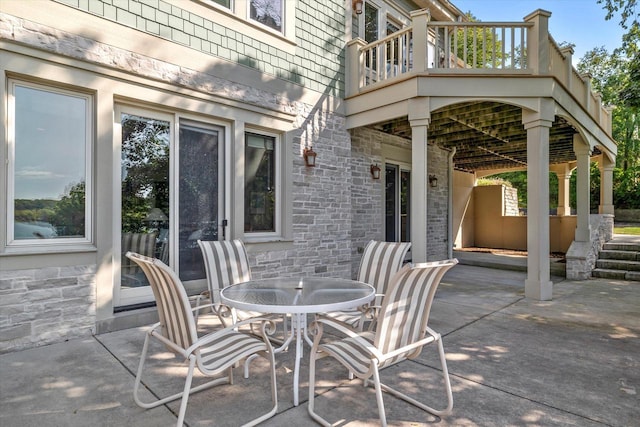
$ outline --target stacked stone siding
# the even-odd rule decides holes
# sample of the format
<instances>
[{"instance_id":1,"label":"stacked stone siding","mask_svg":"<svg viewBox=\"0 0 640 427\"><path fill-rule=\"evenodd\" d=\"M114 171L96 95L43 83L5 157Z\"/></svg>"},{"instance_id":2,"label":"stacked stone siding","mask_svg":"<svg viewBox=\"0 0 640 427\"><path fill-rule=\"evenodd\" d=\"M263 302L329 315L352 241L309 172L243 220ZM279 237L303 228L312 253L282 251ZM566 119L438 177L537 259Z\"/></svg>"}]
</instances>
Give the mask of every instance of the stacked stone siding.
<instances>
[{"instance_id":1,"label":"stacked stone siding","mask_svg":"<svg viewBox=\"0 0 640 427\"><path fill-rule=\"evenodd\" d=\"M96 312L95 302L96 284L95 276L96 270L95 266L75 266L12 271L3 271L0 281L0 353L67 340L73 338L90 335L95 332Z\"/></svg>"},{"instance_id":2,"label":"stacked stone siding","mask_svg":"<svg viewBox=\"0 0 640 427\"><path fill-rule=\"evenodd\" d=\"M590 214L590 242L582 242L574 241L567 252L566 257L566 278L572 280L586 280L590 278L593 270L595 268L599 253L606 242L612 239L613 235L614 216L606 214Z\"/></svg>"},{"instance_id":3,"label":"stacked stone siding","mask_svg":"<svg viewBox=\"0 0 640 427\"><path fill-rule=\"evenodd\" d=\"M446 259L448 256L448 225L449 203L448 193L449 191L449 151L440 148L434 145L429 145L427 154L428 174L433 175L437 178L437 187L428 186L427 193L427 260L432 261Z\"/></svg>"},{"instance_id":4,"label":"stacked stone siding","mask_svg":"<svg viewBox=\"0 0 640 427\"><path fill-rule=\"evenodd\" d=\"M519 216L519 207L518 200L517 189L513 187L503 186L504 211L503 216Z\"/></svg>"}]
</instances>

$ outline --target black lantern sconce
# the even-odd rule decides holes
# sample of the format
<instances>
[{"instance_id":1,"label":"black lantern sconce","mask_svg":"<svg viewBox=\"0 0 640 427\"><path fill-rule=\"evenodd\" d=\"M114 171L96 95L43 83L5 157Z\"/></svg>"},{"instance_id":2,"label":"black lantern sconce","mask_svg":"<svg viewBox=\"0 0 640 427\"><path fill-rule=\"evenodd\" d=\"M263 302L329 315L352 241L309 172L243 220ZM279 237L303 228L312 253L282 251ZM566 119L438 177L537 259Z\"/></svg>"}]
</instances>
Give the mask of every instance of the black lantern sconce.
<instances>
[{"instance_id":1,"label":"black lantern sconce","mask_svg":"<svg viewBox=\"0 0 640 427\"><path fill-rule=\"evenodd\" d=\"M370 171L371 175L374 180L378 180L380 179L381 171L380 167L376 164L371 164L370 169Z\"/></svg>"},{"instance_id":2,"label":"black lantern sconce","mask_svg":"<svg viewBox=\"0 0 640 427\"><path fill-rule=\"evenodd\" d=\"M317 154L310 146L309 148L305 148L303 152L303 156L305 163L306 167L315 167L316 165L316 158Z\"/></svg>"},{"instance_id":3,"label":"black lantern sconce","mask_svg":"<svg viewBox=\"0 0 640 427\"><path fill-rule=\"evenodd\" d=\"M429 179L428 177L430 187L434 187L433 188L437 187L438 181L436 175L429 175Z\"/></svg>"},{"instance_id":4,"label":"black lantern sconce","mask_svg":"<svg viewBox=\"0 0 640 427\"><path fill-rule=\"evenodd\" d=\"M352 7L356 14L358 15L362 14L363 8L363 0L353 0L352 5Z\"/></svg>"}]
</instances>

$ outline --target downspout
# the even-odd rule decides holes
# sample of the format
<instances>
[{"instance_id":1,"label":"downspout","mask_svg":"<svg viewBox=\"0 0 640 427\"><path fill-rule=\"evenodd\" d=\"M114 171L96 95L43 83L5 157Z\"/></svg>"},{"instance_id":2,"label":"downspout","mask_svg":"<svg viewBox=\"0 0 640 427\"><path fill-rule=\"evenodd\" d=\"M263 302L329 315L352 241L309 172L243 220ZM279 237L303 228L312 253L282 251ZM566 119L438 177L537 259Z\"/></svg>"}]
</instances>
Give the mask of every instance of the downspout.
<instances>
[{"instance_id":1,"label":"downspout","mask_svg":"<svg viewBox=\"0 0 640 427\"><path fill-rule=\"evenodd\" d=\"M456 152L456 148L454 146L449 154L448 169L448 234L448 257L449 259L453 258L453 228L452 230L453 222L453 181L454 169L453 158Z\"/></svg>"}]
</instances>

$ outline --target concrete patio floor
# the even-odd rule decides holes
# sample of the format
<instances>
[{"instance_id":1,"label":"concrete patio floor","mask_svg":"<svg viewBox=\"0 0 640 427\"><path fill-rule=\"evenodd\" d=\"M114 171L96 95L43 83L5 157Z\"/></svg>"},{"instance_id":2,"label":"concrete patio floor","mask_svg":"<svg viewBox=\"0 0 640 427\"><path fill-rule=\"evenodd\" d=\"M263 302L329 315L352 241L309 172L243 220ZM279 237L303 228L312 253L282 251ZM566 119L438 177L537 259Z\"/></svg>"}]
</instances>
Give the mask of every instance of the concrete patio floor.
<instances>
[{"instance_id":1,"label":"concrete patio floor","mask_svg":"<svg viewBox=\"0 0 640 427\"><path fill-rule=\"evenodd\" d=\"M597 280L575 282L554 276L554 300L545 302L524 299L525 272L460 265L448 272L435 297L430 326L442 333L453 387L454 407L452 414L439 419L385 393L385 401L389 426L640 426L640 282ZM132 397L133 383L146 328L135 328L38 348L0 355L0 426L175 426L179 401L147 411L137 406ZM221 386L191 396L186 415L187 426L237 426L267 411L270 402L267 363L259 359L252 363L250 379L243 379L241 369L236 369L234 385ZM360 380L348 381L345 371L332 361L319 361L317 410L338 426L378 426L374 389L362 387ZM382 380L419 395L437 407L445 404L435 347L426 349L418 358L384 370ZM301 371L300 406L292 405L293 350L276 355L279 405L278 414L262 425L267 426L305 426L314 424L307 412L308 346ZM154 358L147 371L145 396L164 395L181 390L184 367L156 344Z\"/></svg>"}]
</instances>

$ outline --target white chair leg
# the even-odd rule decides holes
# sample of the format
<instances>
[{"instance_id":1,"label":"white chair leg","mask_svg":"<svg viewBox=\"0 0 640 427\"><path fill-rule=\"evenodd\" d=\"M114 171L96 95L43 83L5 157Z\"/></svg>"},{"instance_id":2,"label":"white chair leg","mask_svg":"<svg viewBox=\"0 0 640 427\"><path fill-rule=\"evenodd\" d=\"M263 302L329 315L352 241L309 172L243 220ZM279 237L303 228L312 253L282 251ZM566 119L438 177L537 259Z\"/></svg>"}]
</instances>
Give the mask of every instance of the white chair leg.
<instances>
[{"instance_id":1,"label":"white chair leg","mask_svg":"<svg viewBox=\"0 0 640 427\"><path fill-rule=\"evenodd\" d=\"M186 411L191 386L192 378L196 362L196 358L192 355L189 359L189 367L187 376L185 380L184 391L183 389L182 400L180 406L178 418L176 425L178 427L182 427L184 423L184 419Z\"/></svg>"},{"instance_id":2,"label":"white chair leg","mask_svg":"<svg viewBox=\"0 0 640 427\"><path fill-rule=\"evenodd\" d=\"M373 374L377 402L379 413L380 422L382 427L387 427L385 408L384 410L384 405L382 393L382 389L378 370L377 366L375 366Z\"/></svg>"}]
</instances>

